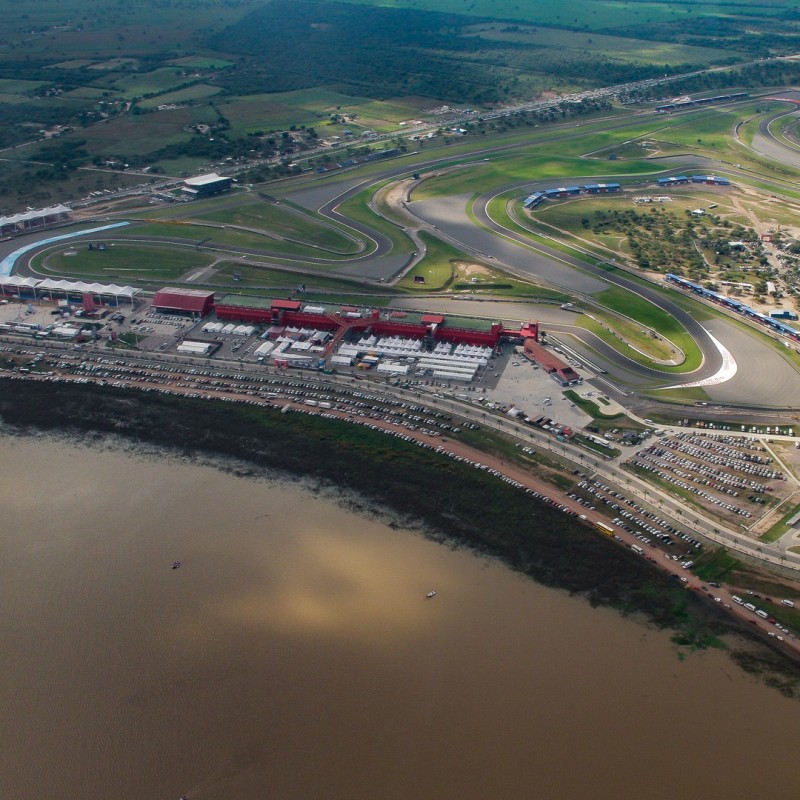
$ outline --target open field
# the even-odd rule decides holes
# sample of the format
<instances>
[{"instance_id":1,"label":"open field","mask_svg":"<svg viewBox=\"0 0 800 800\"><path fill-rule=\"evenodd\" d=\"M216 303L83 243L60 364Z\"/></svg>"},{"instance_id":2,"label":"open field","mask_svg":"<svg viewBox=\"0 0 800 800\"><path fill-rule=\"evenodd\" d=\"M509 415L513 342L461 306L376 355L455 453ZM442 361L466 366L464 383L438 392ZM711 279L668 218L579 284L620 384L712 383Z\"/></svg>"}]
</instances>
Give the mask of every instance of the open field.
<instances>
[{"instance_id":1,"label":"open field","mask_svg":"<svg viewBox=\"0 0 800 800\"><path fill-rule=\"evenodd\" d=\"M369 203L377 187L369 187L340 204L339 211L346 217L378 231L384 235L391 241L393 252L408 253L414 252L414 246L412 240L397 226L375 214L369 207Z\"/></svg>"},{"instance_id":2,"label":"open field","mask_svg":"<svg viewBox=\"0 0 800 800\"><path fill-rule=\"evenodd\" d=\"M450 195L462 194L466 192L479 193L514 182L567 179L571 177L589 178L593 175L644 174L654 171L654 165L645 161L635 162L609 162L601 165L581 159L539 154L535 150L530 154L491 158L488 162L442 172L441 176L428 178L415 190L414 199L421 200ZM519 190L521 194L525 192L524 184Z\"/></svg>"},{"instance_id":3,"label":"open field","mask_svg":"<svg viewBox=\"0 0 800 800\"><path fill-rule=\"evenodd\" d=\"M627 343L636 351L646 357L644 364L653 359L661 361L680 360L671 344L660 337L656 339L646 330L642 329L640 325L627 318L609 314L598 313L592 308L591 316L583 315L578 320L578 325L592 332L600 338L620 350L620 345L612 339L618 338Z\"/></svg>"},{"instance_id":4,"label":"open field","mask_svg":"<svg viewBox=\"0 0 800 800\"><path fill-rule=\"evenodd\" d=\"M216 113L207 106L182 108L149 114L120 116L83 130L69 137L85 140L90 151L105 156L135 156L142 153L142 142L146 143L148 150L154 150L189 139L189 134L186 129L190 125L201 123L212 123L217 117ZM36 148L31 148L31 156L35 155Z\"/></svg>"},{"instance_id":5,"label":"open field","mask_svg":"<svg viewBox=\"0 0 800 800\"><path fill-rule=\"evenodd\" d=\"M169 104L189 104L212 97L220 92L222 88L202 83L198 83L188 87L156 96L151 98L142 100L139 104L140 107L147 109L153 109L159 106Z\"/></svg>"},{"instance_id":6,"label":"open field","mask_svg":"<svg viewBox=\"0 0 800 800\"><path fill-rule=\"evenodd\" d=\"M231 228L218 224L203 224L180 221L170 221L166 220L140 224L128 230L137 236L149 236L172 239L186 239L193 243L207 242L208 246L217 246L224 247L228 245L250 252L264 255L293 256L319 259L323 258L333 262L346 261L350 255L328 251L322 251L310 244L296 243L283 239L264 231ZM335 263L328 265L321 263L318 268L331 268Z\"/></svg>"},{"instance_id":7,"label":"open field","mask_svg":"<svg viewBox=\"0 0 800 800\"><path fill-rule=\"evenodd\" d=\"M367 249L367 243L361 236L355 242L351 233L348 237L332 224L312 217L309 213L293 208L287 204L278 204L258 200L245 205L192 215L193 218L224 223L244 228L258 229L276 236L293 240L337 254L355 254Z\"/></svg>"},{"instance_id":8,"label":"open field","mask_svg":"<svg viewBox=\"0 0 800 800\"><path fill-rule=\"evenodd\" d=\"M26 13L9 16L4 26L3 39L7 41L9 55L19 57L44 55L60 66L65 63L75 68L85 66L85 62L106 60L125 61L152 54L186 51L191 40L201 31L223 26L260 4L257 0L244 0L235 4L214 3L213 8L206 2L195 3L191 14L184 3L167 4L147 1L116 6L112 10L100 8L84 0L38 0L24 9Z\"/></svg>"},{"instance_id":9,"label":"open field","mask_svg":"<svg viewBox=\"0 0 800 800\"><path fill-rule=\"evenodd\" d=\"M661 366L666 371L675 371L688 372L698 368L702 362L702 356L693 340L678 322L672 317L637 295L633 295L613 286L598 295L594 298L600 305L636 321L649 328L656 331L668 341L677 345L686 354L686 360L678 367Z\"/></svg>"},{"instance_id":10,"label":"open field","mask_svg":"<svg viewBox=\"0 0 800 800\"><path fill-rule=\"evenodd\" d=\"M402 100L378 100L346 94L323 88L253 95L229 98L220 98L218 102L219 107L232 124L234 131L244 134L260 131L280 130L292 125L314 127L321 136L341 134L342 129L349 128L358 131L365 128L381 132L395 130L399 122L411 119L433 105L429 99L419 98L410 98ZM344 114L353 122L345 125L328 125L331 113Z\"/></svg>"},{"instance_id":11,"label":"open field","mask_svg":"<svg viewBox=\"0 0 800 800\"><path fill-rule=\"evenodd\" d=\"M194 56L187 56L175 59L169 62L178 66L191 69L223 69L232 66L234 62L222 58L212 57L206 57L199 54Z\"/></svg>"},{"instance_id":12,"label":"open field","mask_svg":"<svg viewBox=\"0 0 800 800\"><path fill-rule=\"evenodd\" d=\"M173 89L193 80L181 74L182 70L175 67L168 67L141 74L135 74L121 78L116 81L116 86L120 88L126 98L148 95Z\"/></svg>"},{"instance_id":13,"label":"open field","mask_svg":"<svg viewBox=\"0 0 800 800\"><path fill-rule=\"evenodd\" d=\"M590 33L556 28L542 28L519 26L510 26L506 23L493 22L477 24L471 27L469 35L474 35L489 41L509 42L536 47L552 48L584 54L588 51L603 56L639 63L654 63L668 65L701 65L712 63L720 58L719 50L709 47L700 47L670 42L660 42L628 37L601 34L594 31ZM745 54L734 50L729 53L732 58L744 58Z\"/></svg>"},{"instance_id":14,"label":"open field","mask_svg":"<svg viewBox=\"0 0 800 800\"><path fill-rule=\"evenodd\" d=\"M280 296L296 292L297 288L304 283L307 291L297 295L305 300L324 298L335 293L335 297L344 297L348 303L365 303L383 305L387 300L389 294L380 294L380 288L370 289L374 294L364 295L360 281L350 281L314 275L304 275L301 271L295 272L276 269L271 267L232 261L222 261L215 265L213 275L203 285L226 287L237 293L247 294L252 291L255 295L267 291L280 291ZM239 275L238 281L233 277Z\"/></svg>"},{"instance_id":15,"label":"open field","mask_svg":"<svg viewBox=\"0 0 800 800\"><path fill-rule=\"evenodd\" d=\"M426 255L398 284L398 288L420 291L441 291L449 289L456 279L459 272L464 273L463 265L468 259L462 252L434 236L421 232L420 237L426 245ZM485 274L489 272L488 268L483 265L476 265L476 269Z\"/></svg>"},{"instance_id":16,"label":"open field","mask_svg":"<svg viewBox=\"0 0 800 800\"><path fill-rule=\"evenodd\" d=\"M109 244L105 251L89 250L84 242L79 246L62 248L38 257L35 262L38 270L56 277L67 277L121 283L132 283L154 280L177 280L189 270L208 266L214 259L209 254L186 249L117 242Z\"/></svg>"}]
</instances>

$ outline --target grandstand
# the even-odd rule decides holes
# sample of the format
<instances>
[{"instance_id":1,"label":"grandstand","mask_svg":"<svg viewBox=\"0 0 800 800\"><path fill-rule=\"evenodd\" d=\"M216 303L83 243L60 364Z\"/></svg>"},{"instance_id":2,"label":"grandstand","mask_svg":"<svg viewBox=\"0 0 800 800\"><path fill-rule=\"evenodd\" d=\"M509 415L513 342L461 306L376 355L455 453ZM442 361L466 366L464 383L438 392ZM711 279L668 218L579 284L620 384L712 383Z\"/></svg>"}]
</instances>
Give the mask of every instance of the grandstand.
<instances>
[{"instance_id":1,"label":"grandstand","mask_svg":"<svg viewBox=\"0 0 800 800\"><path fill-rule=\"evenodd\" d=\"M696 295L716 303L747 318L754 320L795 341L800 341L800 331L769 315L760 312L746 305L737 299L724 295L695 283L670 272L666 277L667 282L689 291Z\"/></svg>"},{"instance_id":2,"label":"grandstand","mask_svg":"<svg viewBox=\"0 0 800 800\"><path fill-rule=\"evenodd\" d=\"M4 237L13 236L23 233L44 229L51 226L70 221L71 209L63 205L57 205L40 210L32 209L13 215L0 217L0 236Z\"/></svg>"}]
</instances>

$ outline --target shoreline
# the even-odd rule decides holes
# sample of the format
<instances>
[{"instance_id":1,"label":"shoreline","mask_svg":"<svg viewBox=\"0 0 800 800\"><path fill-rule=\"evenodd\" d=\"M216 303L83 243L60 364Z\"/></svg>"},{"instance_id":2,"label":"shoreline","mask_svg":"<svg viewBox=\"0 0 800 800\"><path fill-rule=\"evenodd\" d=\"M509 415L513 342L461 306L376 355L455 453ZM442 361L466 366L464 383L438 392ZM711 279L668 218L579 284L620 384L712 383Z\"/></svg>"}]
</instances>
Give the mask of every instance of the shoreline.
<instances>
[{"instance_id":1,"label":"shoreline","mask_svg":"<svg viewBox=\"0 0 800 800\"><path fill-rule=\"evenodd\" d=\"M404 527L451 547L466 547L479 556L489 556L545 586L584 597L591 605L611 606L624 615L636 614L659 628L673 630L675 646L691 651L712 646L724 647L739 666L788 696L795 696L800 680L798 664L707 604L637 557L541 502L488 475L405 442L363 427L301 414L282 414L277 410L88 385L44 383L0 380L0 431L22 436L34 431L83 440L111 435L147 456L163 455L207 464L246 477L269 480L302 478L311 492L324 492L355 512L376 514L394 528Z\"/></svg>"}]
</instances>

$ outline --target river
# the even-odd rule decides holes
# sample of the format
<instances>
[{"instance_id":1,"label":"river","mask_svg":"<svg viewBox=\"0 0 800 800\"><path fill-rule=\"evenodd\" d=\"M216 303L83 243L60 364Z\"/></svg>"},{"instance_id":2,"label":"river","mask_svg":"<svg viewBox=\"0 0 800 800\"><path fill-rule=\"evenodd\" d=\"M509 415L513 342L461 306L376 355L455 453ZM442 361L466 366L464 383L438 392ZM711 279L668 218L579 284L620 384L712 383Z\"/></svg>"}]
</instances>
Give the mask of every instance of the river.
<instances>
[{"instance_id":1,"label":"river","mask_svg":"<svg viewBox=\"0 0 800 800\"><path fill-rule=\"evenodd\" d=\"M428 800L665 798L798 797L800 778L794 765L799 705L743 675L724 653L715 651L679 657L667 634L522 578L495 562L442 546L341 506L292 481L252 479L103 441L80 444L61 439L0 436L2 529L0 533L0 796L17 800L120 798L127 800L226 800L324 798L328 800Z\"/></svg>"}]
</instances>

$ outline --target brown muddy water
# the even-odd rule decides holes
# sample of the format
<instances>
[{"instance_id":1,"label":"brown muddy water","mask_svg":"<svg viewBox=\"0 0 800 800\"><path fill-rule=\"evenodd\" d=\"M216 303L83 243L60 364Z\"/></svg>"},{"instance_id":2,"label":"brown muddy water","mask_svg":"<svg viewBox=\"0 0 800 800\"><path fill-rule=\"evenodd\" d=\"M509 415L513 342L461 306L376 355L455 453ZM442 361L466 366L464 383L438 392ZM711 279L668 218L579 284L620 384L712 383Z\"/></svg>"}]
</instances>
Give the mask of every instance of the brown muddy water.
<instances>
[{"instance_id":1,"label":"brown muddy water","mask_svg":"<svg viewBox=\"0 0 800 800\"><path fill-rule=\"evenodd\" d=\"M679 658L667 634L523 579L503 566L352 513L292 482L240 479L210 467L126 451L115 445L77 446L64 440L2 437L0 441L0 609L0 797L17 800L121 798L125 800L232 800L519 799L797 798L800 788L795 762L800 705L750 680L719 651Z\"/></svg>"}]
</instances>

